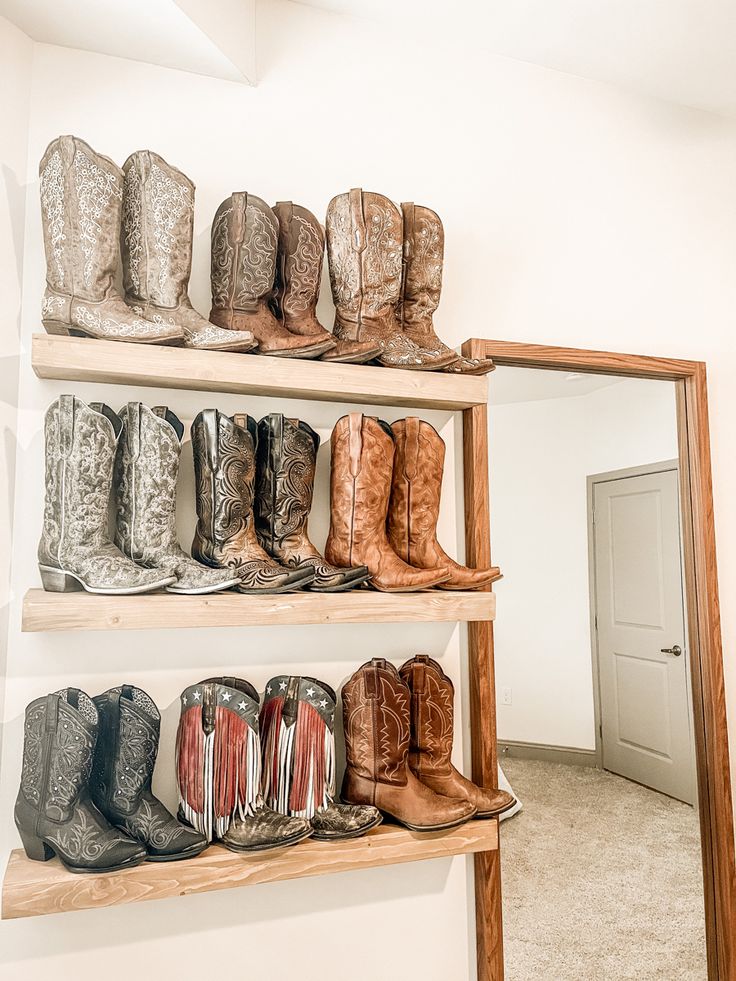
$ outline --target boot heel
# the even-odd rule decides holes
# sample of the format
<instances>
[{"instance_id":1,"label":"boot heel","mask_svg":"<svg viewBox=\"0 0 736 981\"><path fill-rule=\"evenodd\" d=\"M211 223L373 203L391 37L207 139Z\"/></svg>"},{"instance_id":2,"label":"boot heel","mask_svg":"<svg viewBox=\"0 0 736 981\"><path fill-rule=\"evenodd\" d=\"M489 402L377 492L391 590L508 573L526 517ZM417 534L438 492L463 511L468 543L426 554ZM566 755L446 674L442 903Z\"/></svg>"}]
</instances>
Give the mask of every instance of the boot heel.
<instances>
[{"instance_id":1,"label":"boot heel","mask_svg":"<svg viewBox=\"0 0 736 981\"><path fill-rule=\"evenodd\" d=\"M42 322L46 332L52 335L67 336L70 334L69 326L61 322L52 320L43 320Z\"/></svg>"},{"instance_id":2,"label":"boot heel","mask_svg":"<svg viewBox=\"0 0 736 981\"><path fill-rule=\"evenodd\" d=\"M35 861L47 861L53 858L55 854L54 850L38 837L18 827L18 829L24 849L28 858Z\"/></svg>"},{"instance_id":3,"label":"boot heel","mask_svg":"<svg viewBox=\"0 0 736 981\"><path fill-rule=\"evenodd\" d=\"M44 590L52 592L65 592L78 591L84 589L79 582L72 576L60 570L54 569L49 567L39 566L40 573Z\"/></svg>"}]
</instances>

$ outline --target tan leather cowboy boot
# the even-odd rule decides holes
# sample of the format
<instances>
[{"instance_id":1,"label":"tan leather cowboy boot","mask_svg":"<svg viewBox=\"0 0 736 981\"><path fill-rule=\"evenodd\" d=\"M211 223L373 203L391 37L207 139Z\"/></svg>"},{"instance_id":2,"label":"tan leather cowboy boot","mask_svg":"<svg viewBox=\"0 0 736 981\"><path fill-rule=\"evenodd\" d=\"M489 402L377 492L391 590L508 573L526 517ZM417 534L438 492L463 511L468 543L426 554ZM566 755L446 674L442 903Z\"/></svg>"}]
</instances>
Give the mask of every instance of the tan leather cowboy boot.
<instances>
[{"instance_id":1,"label":"tan leather cowboy boot","mask_svg":"<svg viewBox=\"0 0 736 981\"><path fill-rule=\"evenodd\" d=\"M475 815L475 806L466 800L453 799L436 793L415 777L408 764L410 741L410 691L394 666L383 659L374 659L359 668L344 685L342 691L346 753L346 766L341 795L349 803L372 805L414 831L437 831L463 824Z\"/></svg>"},{"instance_id":2,"label":"tan leather cowboy boot","mask_svg":"<svg viewBox=\"0 0 736 981\"><path fill-rule=\"evenodd\" d=\"M421 347L434 351L455 354L438 338L433 325L433 316L439 304L441 291L444 247L444 230L439 216L428 208L416 206L412 203L402 203L403 229L403 270L401 296L397 316L404 334ZM471 359L457 356L455 361L441 369L448 372L477 375L487 374L496 368L491 359Z\"/></svg>"},{"instance_id":3,"label":"tan leather cowboy boot","mask_svg":"<svg viewBox=\"0 0 736 981\"><path fill-rule=\"evenodd\" d=\"M392 424L395 447L391 494L388 512L388 539L392 549L408 564L426 570L445 570L449 577L439 587L444 589L463 590L484 587L502 577L498 566L487 569L473 569L460 565L448 556L438 542L436 532L439 513L445 450L444 441L430 424L415 417L409 417Z\"/></svg>"},{"instance_id":4,"label":"tan leather cowboy boot","mask_svg":"<svg viewBox=\"0 0 736 981\"><path fill-rule=\"evenodd\" d=\"M327 209L326 227L330 275L334 302L336 308L334 334L338 338L354 342L371 342L379 345L381 350L378 360L382 366L422 370L439 369L457 360L457 354L423 349L403 333L396 317L396 307L400 297L402 265L402 224L401 213L394 203L380 194L354 189L332 199Z\"/></svg>"},{"instance_id":5,"label":"tan leather cowboy boot","mask_svg":"<svg viewBox=\"0 0 736 981\"><path fill-rule=\"evenodd\" d=\"M386 532L386 519L389 501L394 453L394 445L390 427L383 421L356 412L339 419L333 430L331 442L331 505L330 528L325 550L327 560L337 566L366 565L372 577L370 584L377 589L390 592L421 590L437 585L447 580L449 574L445 569L419 570L402 561L389 544Z\"/></svg>"},{"instance_id":6,"label":"tan leather cowboy boot","mask_svg":"<svg viewBox=\"0 0 736 981\"><path fill-rule=\"evenodd\" d=\"M290 332L305 338L331 342L331 346L321 356L321 360L345 363L365 363L380 354L380 346L370 341L353 341L336 338L318 322L316 311L321 279L325 243L323 230L315 216L304 207L288 202L278 202L273 209L279 228L275 282L270 304L271 310Z\"/></svg>"},{"instance_id":7,"label":"tan leather cowboy boot","mask_svg":"<svg viewBox=\"0 0 736 981\"><path fill-rule=\"evenodd\" d=\"M258 343L258 353L276 357L316 358L332 345L331 339L301 337L288 331L274 316L267 303L274 285L278 234L278 223L272 209L261 199L245 192L235 192L220 205L216 212L212 229L211 283L212 295L211 322L222 328L252 332Z\"/></svg>"},{"instance_id":8,"label":"tan leather cowboy boot","mask_svg":"<svg viewBox=\"0 0 736 981\"><path fill-rule=\"evenodd\" d=\"M515 797L503 790L481 788L463 776L451 763L453 739L454 703L454 688L451 680L443 671L438 662L423 654L412 658L402 666L399 673L411 692L411 737L409 757L409 766L416 777L434 792L454 799L468 801L476 808L478 818L492 817L508 810L515 805Z\"/></svg>"}]
</instances>

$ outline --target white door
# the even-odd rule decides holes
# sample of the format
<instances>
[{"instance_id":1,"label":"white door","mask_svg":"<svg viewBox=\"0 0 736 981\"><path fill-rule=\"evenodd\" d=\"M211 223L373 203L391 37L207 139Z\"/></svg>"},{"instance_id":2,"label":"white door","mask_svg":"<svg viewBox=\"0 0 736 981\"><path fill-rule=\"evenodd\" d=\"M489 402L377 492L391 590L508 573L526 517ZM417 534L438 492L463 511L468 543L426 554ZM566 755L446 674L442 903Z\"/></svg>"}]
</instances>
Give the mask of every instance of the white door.
<instances>
[{"instance_id":1,"label":"white door","mask_svg":"<svg viewBox=\"0 0 736 981\"><path fill-rule=\"evenodd\" d=\"M676 469L596 482L593 487L595 595L603 768L690 804L695 802L695 766L689 695L681 556L678 473Z\"/></svg>"}]
</instances>

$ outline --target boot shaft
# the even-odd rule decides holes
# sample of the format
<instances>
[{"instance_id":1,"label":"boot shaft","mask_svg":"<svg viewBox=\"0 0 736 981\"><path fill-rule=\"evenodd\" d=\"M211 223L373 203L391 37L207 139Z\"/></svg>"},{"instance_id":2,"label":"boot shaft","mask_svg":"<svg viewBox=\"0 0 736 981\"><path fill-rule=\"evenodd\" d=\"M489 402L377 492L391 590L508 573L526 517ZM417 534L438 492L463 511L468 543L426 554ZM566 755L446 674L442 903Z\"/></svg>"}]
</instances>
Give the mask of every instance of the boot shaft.
<instances>
[{"instance_id":1,"label":"boot shaft","mask_svg":"<svg viewBox=\"0 0 736 981\"><path fill-rule=\"evenodd\" d=\"M425 655L417 655L402 666L399 673L409 690L411 699L411 729L410 760L412 768L417 775L428 774L446 774L450 772L454 725L454 686L438 662Z\"/></svg>"},{"instance_id":2,"label":"boot shaft","mask_svg":"<svg viewBox=\"0 0 736 981\"><path fill-rule=\"evenodd\" d=\"M410 692L395 667L383 659L374 659L360 667L345 684L342 689L343 711L347 766L361 778L388 784L405 785L407 781L407 766L410 738Z\"/></svg>"},{"instance_id":3,"label":"boot shaft","mask_svg":"<svg viewBox=\"0 0 736 981\"><path fill-rule=\"evenodd\" d=\"M323 230L314 215L305 208L290 202L279 202L272 208L278 224L278 248L273 292L270 301L273 312L290 330L302 333L308 329L310 333L321 327L316 321L316 310L321 279L325 242Z\"/></svg>"},{"instance_id":4,"label":"boot shaft","mask_svg":"<svg viewBox=\"0 0 736 981\"><path fill-rule=\"evenodd\" d=\"M436 531L440 507L442 478L444 467L445 443L432 425L416 417L408 417L392 424L395 452L388 517L388 535L391 546L404 561L425 567L424 559L436 541Z\"/></svg>"},{"instance_id":5,"label":"boot shaft","mask_svg":"<svg viewBox=\"0 0 736 981\"><path fill-rule=\"evenodd\" d=\"M438 215L429 209L409 203L402 203L403 231L403 265L400 318L403 331L416 340L415 333L421 336L421 342L429 339L429 332L433 334L432 317L439 304L441 290L444 247L444 233L442 223Z\"/></svg>"},{"instance_id":6,"label":"boot shaft","mask_svg":"<svg viewBox=\"0 0 736 981\"><path fill-rule=\"evenodd\" d=\"M220 205L215 215L212 228L211 281L213 311L242 311L254 313L263 306L274 285L278 237L278 222L273 212L264 200L245 192L235 192Z\"/></svg>"}]
</instances>

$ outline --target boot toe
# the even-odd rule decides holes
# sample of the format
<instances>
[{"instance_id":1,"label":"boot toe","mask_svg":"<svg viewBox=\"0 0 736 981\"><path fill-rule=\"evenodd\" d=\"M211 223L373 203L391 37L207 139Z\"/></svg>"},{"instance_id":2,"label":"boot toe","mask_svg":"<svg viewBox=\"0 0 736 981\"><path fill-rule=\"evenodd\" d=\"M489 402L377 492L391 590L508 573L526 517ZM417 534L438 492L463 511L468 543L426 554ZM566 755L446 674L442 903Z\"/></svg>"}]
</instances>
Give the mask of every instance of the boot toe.
<instances>
[{"instance_id":1,"label":"boot toe","mask_svg":"<svg viewBox=\"0 0 736 981\"><path fill-rule=\"evenodd\" d=\"M333 802L330 806L315 814L311 821L315 839L320 840L342 840L361 836L379 825L382 821L382 817L378 809L370 805L355 805Z\"/></svg>"}]
</instances>

